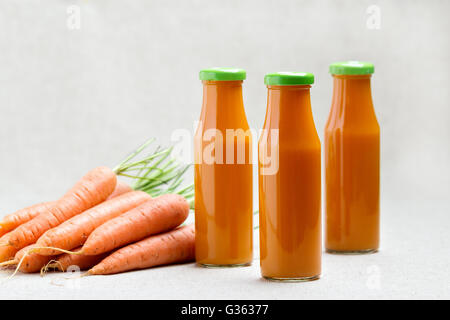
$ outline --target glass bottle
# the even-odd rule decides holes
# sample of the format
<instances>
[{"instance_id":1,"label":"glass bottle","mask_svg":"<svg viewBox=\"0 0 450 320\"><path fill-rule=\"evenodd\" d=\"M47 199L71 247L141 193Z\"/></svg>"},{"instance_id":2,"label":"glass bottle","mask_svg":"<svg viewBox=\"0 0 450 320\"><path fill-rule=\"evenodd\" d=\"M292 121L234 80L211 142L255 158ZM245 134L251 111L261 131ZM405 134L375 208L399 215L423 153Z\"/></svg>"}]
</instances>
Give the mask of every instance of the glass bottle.
<instances>
[{"instance_id":1,"label":"glass bottle","mask_svg":"<svg viewBox=\"0 0 450 320\"><path fill-rule=\"evenodd\" d=\"M195 194L196 260L199 265L209 267L224 267L243 266L251 264L252 258L253 204L252 193L252 137L247 121L244 109L242 93L242 83L246 76L246 72L241 69L213 68L200 71L200 79L203 83L203 102L199 125L195 137Z\"/></svg>"},{"instance_id":2,"label":"glass bottle","mask_svg":"<svg viewBox=\"0 0 450 320\"><path fill-rule=\"evenodd\" d=\"M267 109L263 132L259 141L259 168L260 260L262 276L270 280L289 281L305 281L318 279L321 272L321 149L311 110L310 89L315 77L309 73L299 73L281 72L266 75L265 80L268 90Z\"/></svg>"},{"instance_id":3,"label":"glass bottle","mask_svg":"<svg viewBox=\"0 0 450 320\"><path fill-rule=\"evenodd\" d=\"M331 109L325 129L325 138L324 142L325 154L325 222L326 226L325 239L325 246L327 251L333 253L365 253L376 252L379 247L379 221L380 217L379 206L380 130L372 103L371 88L371 74L375 71L372 63L353 61L330 64L330 72L333 77L334 85Z\"/></svg>"}]
</instances>

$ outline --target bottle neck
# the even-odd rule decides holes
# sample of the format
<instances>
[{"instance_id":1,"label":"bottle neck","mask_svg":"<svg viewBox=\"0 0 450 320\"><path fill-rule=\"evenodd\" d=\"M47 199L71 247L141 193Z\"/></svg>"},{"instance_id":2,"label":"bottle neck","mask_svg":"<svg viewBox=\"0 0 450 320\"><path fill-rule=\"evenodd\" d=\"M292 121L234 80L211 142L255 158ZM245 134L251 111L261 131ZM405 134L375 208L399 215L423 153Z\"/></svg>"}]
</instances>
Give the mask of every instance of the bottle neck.
<instances>
[{"instance_id":1,"label":"bottle neck","mask_svg":"<svg viewBox=\"0 0 450 320\"><path fill-rule=\"evenodd\" d=\"M242 91L242 81L203 81L203 102L200 120L203 121L206 128L228 129L237 128L248 128L247 122L244 109Z\"/></svg>"},{"instance_id":2,"label":"bottle neck","mask_svg":"<svg viewBox=\"0 0 450 320\"><path fill-rule=\"evenodd\" d=\"M334 75L333 77L334 81L333 98L337 102L341 101L344 102L349 102L347 103L341 103L344 105L351 105L356 104L354 102L363 102L365 103L372 100L371 95L371 75L357 75L353 76L349 75Z\"/></svg>"},{"instance_id":3,"label":"bottle neck","mask_svg":"<svg viewBox=\"0 0 450 320\"><path fill-rule=\"evenodd\" d=\"M268 86L268 95L267 116L266 121L269 121L272 128L297 126L301 122L312 119L310 96L310 90L311 86L307 85L301 86Z\"/></svg>"},{"instance_id":4,"label":"bottle neck","mask_svg":"<svg viewBox=\"0 0 450 320\"><path fill-rule=\"evenodd\" d=\"M366 125L371 122L376 122L375 112L374 114L371 92L371 75L333 75L333 82L334 84L331 111L328 123L339 121L342 125L344 121L348 124L353 123L362 125Z\"/></svg>"},{"instance_id":5,"label":"bottle neck","mask_svg":"<svg viewBox=\"0 0 450 320\"><path fill-rule=\"evenodd\" d=\"M298 86L268 86L268 103L264 128L268 130L273 129L279 129L279 134L280 142L285 141L299 141L303 139L314 141L318 140L312 114L310 98L310 85L300 85Z\"/></svg>"}]
</instances>

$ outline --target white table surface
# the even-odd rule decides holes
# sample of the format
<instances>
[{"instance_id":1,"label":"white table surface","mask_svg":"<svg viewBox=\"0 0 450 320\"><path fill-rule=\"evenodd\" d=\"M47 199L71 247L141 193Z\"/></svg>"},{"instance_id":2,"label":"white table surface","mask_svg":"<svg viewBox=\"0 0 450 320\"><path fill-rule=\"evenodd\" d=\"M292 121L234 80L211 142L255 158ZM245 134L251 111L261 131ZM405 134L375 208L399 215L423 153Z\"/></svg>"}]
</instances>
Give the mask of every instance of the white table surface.
<instances>
[{"instance_id":1,"label":"white table surface","mask_svg":"<svg viewBox=\"0 0 450 320\"><path fill-rule=\"evenodd\" d=\"M450 218L448 204L419 205L411 203L384 205L382 218L382 249L376 254L356 256L323 255L323 273L320 280L307 283L281 283L271 282L261 279L259 271L259 262L256 258L251 267L228 269L204 269L191 264L168 266L110 276L94 276L78 278L73 275L57 273L49 274L44 277L34 274L28 275L20 274L9 280L5 280L11 272L1 271L0 298L7 299L175 299L336 299L422 298L450 298L449 278L450 252L448 229ZM254 250L258 251L257 242Z\"/></svg>"}]
</instances>

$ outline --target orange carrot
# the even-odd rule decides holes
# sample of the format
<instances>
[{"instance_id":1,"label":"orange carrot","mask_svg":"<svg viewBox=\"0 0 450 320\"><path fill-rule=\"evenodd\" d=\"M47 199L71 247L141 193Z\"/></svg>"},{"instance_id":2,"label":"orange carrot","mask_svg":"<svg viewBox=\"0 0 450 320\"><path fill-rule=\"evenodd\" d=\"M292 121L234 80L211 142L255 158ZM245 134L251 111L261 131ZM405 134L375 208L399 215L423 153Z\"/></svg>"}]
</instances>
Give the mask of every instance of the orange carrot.
<instances>
[{"instance_id":1,"label":"orange carrot","mask_svg":"<svg viewBox=\"0 0 450 320\"><path fill-rule=\"evenodd\" d=\"M107 222L100 226L92 232L81 249L82 254L91 255L97 255L142 239L153 234L164 232L172 229L178 226L187 218L189 211L189 205L185 198L176 194L166 194L146 202L135 208Z\"/></svg>"},{"instance_id":2,"label":"orange carrot","mask_svg":"<svg viewBox=\"0 0 450 320\"><path fill-rule=\"evenodd\" d=\"M166 233L153 236L122 248L114 252L88 271L88 274L95 275L100 275L113 274L131 270L150 268L155 266L192 261L194 260L195 252L195 244L194 225L188 225Z\"/></svg>"},{"instance_id":3,"label":"orange carrot","mask_svg":"<svg viewBox=\"0 0 450 320\"><path fill-rule=\"evenodd\" d=\"M13 213L6 215L0 223L1 231L6 232L13 230L22 224L29 221L41 213L49 210L49 208L53 206L56 202L45 202L37 204L21 209Z\"/></svg>"},{"instance_id":4,"label":"orange carrot","mask_svg":"<svg viewBox=\"0 0 450 320\"><path fill-rule=\"evenodd\" d=\"M0 263L11 259L14 257L18 250L13 247L13 246L5 244L9 242L9 239L10 233L7 233L0 238L0 243L4 243L2 244L4 245L0 246Z\"/></svg>"},{"instance_id":5,"label":"orange carrot","mask_svg":"<svg viewBox=\"0 0 450 320\"><path fill-rule=\"evenodd\" d=\"M21 225L11 232L9 239L9 244L19 249L36 242L41 235L46 231L57 226L68 219L89 209L102 202L112 193L115 188L117 179L115 173L110 169L106 167L97 167L85 175L82 179L78 181L70 191L65 195L52 207L47 211L43 212L29 221Z\"/></svg>"},{"instance_id":6,"label":"orange carrot","mask_svg":"<svg viewBox=\"0 0 450 320\"><path fill-rule=\"evenodd\" d=\"M126 183L118 180L115 188L113 192L111 193L107 199L108 200L126 193L132 191L133 189Z\"/></svg>"},{"instance_id":7,"label":"orange carrot","mask_svg":"<svg viewBox=\"0 0 450 320\"><path fill-rule=\"evenodd\" d=\"M55 205L57 201L50 201L36 204L19 210L13 213L6 215L0 222L0 236L16 228L20 225L32 219L41 213L49 210L49 208ZM107 199L110 199L116 197L132 190L132 188L126 183L118 180L116 186L114 190Z\"/></svg>"},{"instance_id":8,"label":"orange carrot","mask_svg":"<svg viewBox=\"0 0 450 320\"><path fill-rule=\"evenodd\" d=\"M11 259L14 257L18 250L13 247L14 246L7 245L5 246L0 248L0 263Z\"/></svg>"},{"instance_id":9,"label":"orange carrot","mask_svg":"<svg viewBox=\"0 0 450 320\"><path fill-rule=\"evenodd\" d=\"M81 270L85 270L89 269L93 267L110 254L108 253L103 253L103 254L92 256L94 255L81 255L65 254L61 255L56 258L54 263L50 263L47 267L50 269L54 269L65 272L70 266L77 266ZM80 247L78 250L82 248Z\"/></svg>"},{"instance_id":10,"label":"orange carrot","mask_svg":"<svg viewBox=\"0 0 450 320\"><path fill-rule=\"evenodd\" d=\"M75 216L56 227L47 231L40 237L36 243L37 247L55 247L61 249L70 250L83 244L91 233L98 227L108 221L130 210L151 199L150 195L141 191L132 191L106 201L80 214ZM49 249L37 249L37 253L44 255L54 255L61 252Z\"/></svg>"},{"instance_id":11,"label":"orange carrot","mask_svg":"<svg viewBox=\"0 0 450 320\"><path fill-rule=\"evenodd\" d=\"M50 256L43 256L38 254L34 252L33 248L35 247L35 244L28 246L23 248L16 253L13 260L7 261L0 264L0 265L5 266L9 266L14 265L18 266L18 270L25 273L31 273L40 271L42 267L44 267L54 257Z\"/></svg>"}]
</instances>

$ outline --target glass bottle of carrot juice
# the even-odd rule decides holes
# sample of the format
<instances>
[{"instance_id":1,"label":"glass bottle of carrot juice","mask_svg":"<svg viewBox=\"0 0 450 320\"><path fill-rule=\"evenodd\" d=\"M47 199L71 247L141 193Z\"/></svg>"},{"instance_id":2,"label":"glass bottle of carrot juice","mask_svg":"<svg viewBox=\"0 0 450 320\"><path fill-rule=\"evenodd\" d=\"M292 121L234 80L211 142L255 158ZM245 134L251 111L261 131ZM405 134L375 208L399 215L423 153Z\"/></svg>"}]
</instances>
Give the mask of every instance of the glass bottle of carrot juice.
<instances>
[{"instance_id":1,"label":"glass bottle of carrot juice","mask_svg":"<svg viewBox=\"0 0 450 320\"><path fill-rule=\"evenodd\" d=\"M199 125L195 137L195 205L196 261L199 265L209 267L224 267L243 266L251 264L252 258L253 204L252 193L252 137L247 121L244 109L242 93L242 83L246 76L246 72L241 69L213 68L200 71L200 78L203 84L203 102Z\"/></svg>"},{"instance_id":2,"label":"glass bottle of carrot juice","mask_svg":"<svg viewBox=\"0 0 450 320\"><path fill-rule=\"evenodd\" d=\"M326 226L325 243L327 252L336 253L364 253L377 252L379 245L379 191L380 131L372 102L370 80L375 68L371 63L352 61L330 64L330 72L334 79L334 86L331 110L325 129L325 169L326 181L325 222Z\"/></svg>"},{"instance_id":3,"label":"glass bottle of carrot juice","mask_svg":"<svg viewBox=\"0 0 450 320\"><path fill-rule=\"evenodd\" d=\"M260 261L262 276L270 280L289 281L305 281L318 279L321 272L321 149L312 114L310 99L310 89L315 77L310 73L297 73L281 72L265 75L265 83L268 88L268 96L266 116L263 130L259 142L259 189L260 237Z\"/></svg>"}]
</instances>

